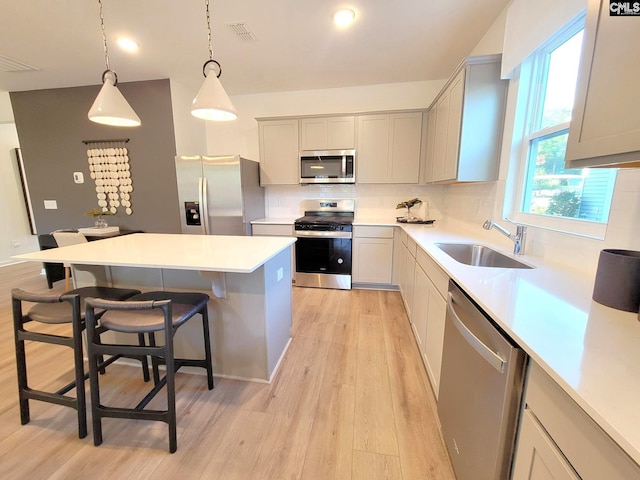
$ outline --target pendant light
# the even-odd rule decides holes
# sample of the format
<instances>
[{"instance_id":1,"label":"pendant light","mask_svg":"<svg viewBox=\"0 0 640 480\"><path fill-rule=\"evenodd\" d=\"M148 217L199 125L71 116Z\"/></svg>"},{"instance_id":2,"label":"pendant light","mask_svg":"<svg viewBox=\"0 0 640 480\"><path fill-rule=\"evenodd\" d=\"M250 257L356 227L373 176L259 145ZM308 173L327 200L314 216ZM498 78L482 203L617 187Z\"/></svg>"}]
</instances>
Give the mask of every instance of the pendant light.
<instances>
[{"instance_id":1,"label":"pendant light","mask_svg":"<svg viewBox=\"0 0 640 480\"><path fill-rule=\"evenodd\" d=\"M94 122L107 125L128 127L139 126L141 123L140 119L117 88L118 77L116 73L110 69L107 44L102 7L102 1L98 0L104 52L106 68L102 75L102 79L103 85L88 114L88 118Z\"/></svg>"},{"instance_id":2,"label":"pendant light","mask_svg":"<svg viewBox=\"0 0 640 480\"><path fill-rule=\"evenodd\" d=\"M205 80L193 101L191 111L192 115L205 120L224 121L235 120L237 117L237 113L229 98L220 82L219 78L222 72L220 64L213 57L211 23L209 8L209 0L205 0L209 50L209 60L204 63L203 68L203 73ZM216 65L218 72L214 72Z\"/></svg>"}]
</instances>

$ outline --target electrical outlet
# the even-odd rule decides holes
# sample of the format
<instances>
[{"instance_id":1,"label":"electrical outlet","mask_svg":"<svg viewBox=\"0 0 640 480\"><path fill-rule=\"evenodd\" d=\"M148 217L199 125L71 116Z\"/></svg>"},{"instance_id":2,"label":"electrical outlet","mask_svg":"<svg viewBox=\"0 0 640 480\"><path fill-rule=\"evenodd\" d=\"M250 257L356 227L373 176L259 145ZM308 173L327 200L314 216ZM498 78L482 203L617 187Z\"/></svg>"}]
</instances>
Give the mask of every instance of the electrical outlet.
<instances>
[{"instance_id":1,"label":"electrical outlet","mask_svg":"<svg viewBox=\"0 0 640 480\"><path fill-rule=\"evenodd\" d=\"M44 208L48 210L51 209L51 210L59 208L57 206L57 201L55 200L44 200Z\"/></svg>"}]
</instances>

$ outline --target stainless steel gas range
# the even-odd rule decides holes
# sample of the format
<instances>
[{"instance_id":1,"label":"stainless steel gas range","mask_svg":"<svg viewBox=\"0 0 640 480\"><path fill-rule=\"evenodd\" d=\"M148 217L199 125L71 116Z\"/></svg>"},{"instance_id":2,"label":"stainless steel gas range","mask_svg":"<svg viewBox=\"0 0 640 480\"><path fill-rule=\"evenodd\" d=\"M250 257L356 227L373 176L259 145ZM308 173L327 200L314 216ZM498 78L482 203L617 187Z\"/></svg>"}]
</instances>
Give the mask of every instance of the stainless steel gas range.
<instances>
[{"instance_id":1,"label":"stainless steel gas range","mask_svg":"<svg viewBox=\"0 0 640 480\"><path fill-rule=\"evenodd\" d=\"M302 204L305 215L295 220L294 227L296 239L296 286L343 289L351 289L352 259L352 228L355 206L355 201L351 199L343 200L305 200Z\"/></svg>"}]
</instances>

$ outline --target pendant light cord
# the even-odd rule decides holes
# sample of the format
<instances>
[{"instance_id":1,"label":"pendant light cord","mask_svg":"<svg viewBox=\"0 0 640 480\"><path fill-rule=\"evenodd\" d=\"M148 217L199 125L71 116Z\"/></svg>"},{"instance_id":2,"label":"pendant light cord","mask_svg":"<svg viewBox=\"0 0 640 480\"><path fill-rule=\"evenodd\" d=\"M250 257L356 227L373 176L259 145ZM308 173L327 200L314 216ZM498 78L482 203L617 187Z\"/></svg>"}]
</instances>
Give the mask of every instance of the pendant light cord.
<instances>
[{"instance_id":1,"label":"pendant light cord","mask_svg":"<svg viewBox=\"0 0 640 480\"><path fill-rule=\"evenodd\" d=\"M210 7L209 9L210 2L209 0L205 0L208 35L209 60L204 63L203 68L203 74L206 79L207 75L207 70L212 67L214 63L217 67L218 71L216 73L216 77L220 78L222 71L220 63L213 59L212 35L211 22Z\"/></svg>"},{"instance_id":2,"label":"pendant light cord","mask_svg":"<svg viewBox=\"0 0 640 480\"><path fill-rule=\"evenodd\" d=\"M99 12L100 18L103 43L105 62L107 71L110 71L110 67L109 63L108 52L107 40L105 30L104 18L103 14L102 1L98 0L99 8Z\"/></svg>"},{"instance_id":3,"label":"pendant light cord","mask_svg":"<svg viewBox=\"0 0 640 480\"><path fill-rule=\"evenodd\" d=\"M209 0L205 0L206 10L206 14L208 33L208 37L209 59L213 60L212 37L211 23L211 19L209 5L210 4Z\"/></svg>"}]
</instances>

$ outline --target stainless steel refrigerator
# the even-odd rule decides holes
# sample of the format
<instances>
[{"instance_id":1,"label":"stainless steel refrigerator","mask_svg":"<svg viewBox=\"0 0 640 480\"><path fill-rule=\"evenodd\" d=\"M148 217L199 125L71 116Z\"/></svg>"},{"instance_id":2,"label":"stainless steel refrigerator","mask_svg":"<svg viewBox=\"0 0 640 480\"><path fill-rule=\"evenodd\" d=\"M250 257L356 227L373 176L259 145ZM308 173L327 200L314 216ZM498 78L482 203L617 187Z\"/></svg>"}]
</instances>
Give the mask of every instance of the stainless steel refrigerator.
<instances>
[{"instance_id":1,"label":"stainless steel refrigerator","mask_svg":"<svg viewBox=\"0 0 640 480\"><path fill-rule=\"evenodd\" d=\"M232 156L176 156L176 171L180 209L182 232L188 234L229 235L251 235L251 221L265 216L265 201L264 190L259 181L259 166L257 162L236 155Z\"/></svg>"}]
</instances>

